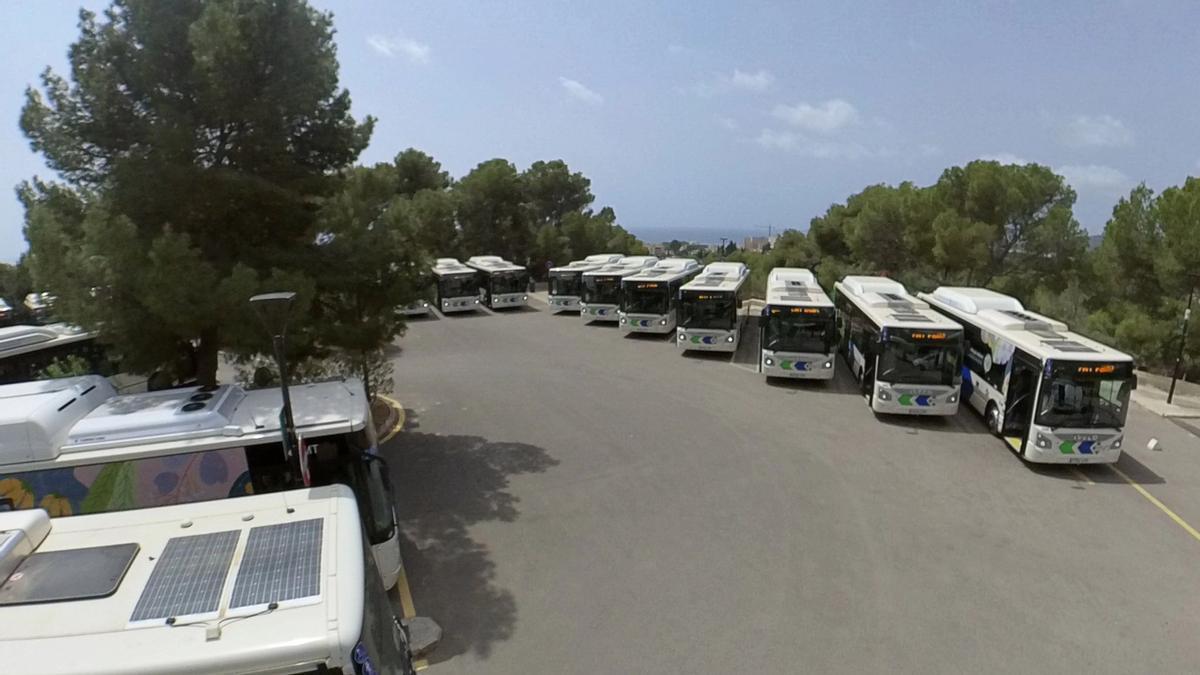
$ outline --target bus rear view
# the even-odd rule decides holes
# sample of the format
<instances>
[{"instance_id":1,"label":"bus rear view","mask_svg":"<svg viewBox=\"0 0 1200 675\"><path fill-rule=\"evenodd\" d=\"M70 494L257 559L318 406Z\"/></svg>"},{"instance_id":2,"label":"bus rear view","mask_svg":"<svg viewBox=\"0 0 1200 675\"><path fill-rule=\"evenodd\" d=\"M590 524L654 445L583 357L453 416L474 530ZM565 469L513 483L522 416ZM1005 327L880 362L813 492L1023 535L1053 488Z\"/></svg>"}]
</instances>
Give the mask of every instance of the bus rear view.
<instances>
[{"instance_id":1,"label":"bus rear view","mask_svg":"<svg viewBox=\"0 0 1200 675\"><path fill-rule=\"evenodd\" d=\"M811 270L795 268L775 268L769 273L767 285L767 303L762 312L760 328L760 368L766 377L828 380L834 378L835 354L837 339L834 305L818 284Z\"/></svg>"},{"instance_id":2,"label":"bus rear view","mask_svg":"<svg viewBox=\"0 0 1200 675\"><path fill-rule=\"evenodd\" d=\"M963 334L961 325L931 309L927 303L907 293L903 285L885 277L848 276L835 285L840 350L874 412L919 415L953 415L957 413L960 392Z\"/></svg>"}]
</instances>

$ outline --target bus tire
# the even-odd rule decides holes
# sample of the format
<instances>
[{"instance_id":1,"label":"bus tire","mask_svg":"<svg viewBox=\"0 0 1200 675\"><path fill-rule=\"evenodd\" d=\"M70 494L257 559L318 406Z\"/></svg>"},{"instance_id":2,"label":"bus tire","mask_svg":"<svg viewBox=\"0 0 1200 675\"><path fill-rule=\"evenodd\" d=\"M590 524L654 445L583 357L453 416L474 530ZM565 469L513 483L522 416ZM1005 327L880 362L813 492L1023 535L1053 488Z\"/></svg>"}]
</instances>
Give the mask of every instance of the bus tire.
<instances>
[{"instance_id":1,"label":"bus tire","mask_svg":"<svg viewBox=\"0 0 1200 675\"><path fill-rule=\"evenodd\" d=\"M1002 422L998 407L994 402L989 402L986 409L985 418L987 426L990 432L997 437L1002 437Z\"/></svg>"}]
</instances>

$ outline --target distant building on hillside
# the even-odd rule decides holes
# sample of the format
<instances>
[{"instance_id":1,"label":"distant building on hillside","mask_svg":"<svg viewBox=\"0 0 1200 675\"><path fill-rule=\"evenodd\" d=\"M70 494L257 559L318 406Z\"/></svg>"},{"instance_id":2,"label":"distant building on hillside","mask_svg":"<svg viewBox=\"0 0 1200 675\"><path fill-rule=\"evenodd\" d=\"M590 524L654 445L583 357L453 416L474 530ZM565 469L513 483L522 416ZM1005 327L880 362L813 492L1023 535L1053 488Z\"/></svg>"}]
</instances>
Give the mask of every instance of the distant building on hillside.
<instances>
[{"instance_id":1,"label":"distant building on hillside","mask_svg":"<svg viewBox=\"0 0 1200 675\"><path fill-rule=\"evenodd\" d=\"M762 252L767 249L774 247L779 235L773 235L769 236L763 236L745 237L742 246L742 250L753 252Z\"/></svg>"}]
</instances>

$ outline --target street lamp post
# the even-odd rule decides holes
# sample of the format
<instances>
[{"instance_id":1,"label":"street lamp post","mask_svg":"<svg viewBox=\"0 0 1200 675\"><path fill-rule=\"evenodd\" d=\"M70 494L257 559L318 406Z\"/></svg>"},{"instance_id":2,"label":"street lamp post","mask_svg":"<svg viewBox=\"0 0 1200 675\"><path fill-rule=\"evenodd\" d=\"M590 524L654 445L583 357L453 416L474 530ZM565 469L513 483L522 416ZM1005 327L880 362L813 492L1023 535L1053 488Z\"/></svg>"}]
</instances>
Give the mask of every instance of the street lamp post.
<instances>
[{"instance_id":1,"label":"street lamp post","mask_svg":"<svg viewBox=\"0 0 1200 675\"><path fill-rule=\"evenodd\" d=\"M274 357L279 370L282 401L282 409L280 415L281 436L286 461L296 469L299 476L300 464L296 446L295 427L288 384L288 373L285 350L287 322L291 307L296 295L294 292L276 292L254 295L249 301L267 330L271 334Z\"/></svg>"},{"instance_id":2,"label":"street lamp post","mask_svg":"<svg viewBox=\"0 0 1200 675\"><path fill-rule=\"evenodd\" d=\"M1180 371L1185 350L1188 333L1190 315L1197 282L1200 281L1200 274L1194 273L1190 275L1191 281L1188 298L1188 303L1184 313L1181 333L1180 344L1176 360L1173 371L1167 399L1168 405L1172 404L1177 380L1180 376Z\"/></svg>"}]
</instances>

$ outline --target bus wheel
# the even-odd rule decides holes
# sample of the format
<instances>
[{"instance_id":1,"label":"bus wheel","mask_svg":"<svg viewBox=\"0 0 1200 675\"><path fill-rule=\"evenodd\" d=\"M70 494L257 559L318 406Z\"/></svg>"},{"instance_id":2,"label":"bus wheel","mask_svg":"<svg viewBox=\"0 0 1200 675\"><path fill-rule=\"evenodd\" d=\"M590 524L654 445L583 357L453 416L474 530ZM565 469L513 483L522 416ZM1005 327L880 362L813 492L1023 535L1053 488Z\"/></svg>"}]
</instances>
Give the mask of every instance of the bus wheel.
<instances>
[{"instance_id":1,"label":"bus wheel","mask_svg":"<svg viewBox=\"0 0 1200 675\"><path fill-rule=\"evenodd\" d=\"M1002 437L1002 422L998 407L993 401L987 405L985 418L989 430L994 435L998 437Z\"/></svg>"}]
</instances>

